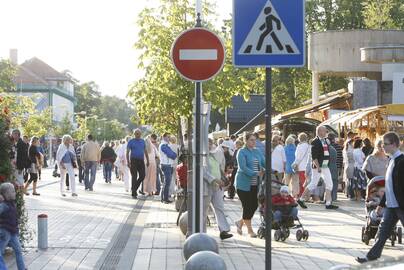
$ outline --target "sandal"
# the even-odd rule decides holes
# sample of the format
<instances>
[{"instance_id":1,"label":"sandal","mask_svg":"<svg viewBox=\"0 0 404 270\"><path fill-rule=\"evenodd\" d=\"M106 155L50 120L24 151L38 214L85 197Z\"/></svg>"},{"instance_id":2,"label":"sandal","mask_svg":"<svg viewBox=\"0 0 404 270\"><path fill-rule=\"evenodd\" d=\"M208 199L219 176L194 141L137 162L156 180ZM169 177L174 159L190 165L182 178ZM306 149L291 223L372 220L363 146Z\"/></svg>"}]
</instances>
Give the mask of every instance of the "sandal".
<instances>
[{"instance_id":1,"label":"sandal","mask_svg":"<svg viewBox=\"0 0 404 270\"><path fill-rule=\"evenodd\" d=\"M250 232L248 233L251 238L257 238L257 234L254 232Z\"/></svg>"},{"instance_id":2,"label":"sandal","mask_svg":"<svg viewBox=\"0 0 404 270\"><path fill-rule=\"evenodd\" d=\"M242 226L240 221L236 221L235 224L237 229L237 233L240 235L242 235Z\"/></svg>"}]
</instances>

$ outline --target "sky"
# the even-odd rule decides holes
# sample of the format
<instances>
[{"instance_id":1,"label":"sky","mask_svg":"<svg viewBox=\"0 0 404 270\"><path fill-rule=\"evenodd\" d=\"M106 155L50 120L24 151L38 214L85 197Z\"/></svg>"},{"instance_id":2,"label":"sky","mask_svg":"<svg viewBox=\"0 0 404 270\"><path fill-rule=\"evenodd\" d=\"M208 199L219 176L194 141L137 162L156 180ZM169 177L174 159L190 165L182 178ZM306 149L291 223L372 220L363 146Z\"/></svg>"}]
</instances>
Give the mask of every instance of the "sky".
<instances>
[{"instance_id":1,"label":"sky","mask_svg":"<svg viewBox=\"0 0 404 270\"><path fill-rule=\"evenodd\" d=\"M137 69L139 52L132 48L137 39L138 28L136 22L140 11L144 8L154 4L159 0L0 0L0 59L9 59L9 49L14 48L18 50L18 60L19 64L33 57L37 57L50 65L58 71L69 70L73 76L81 82L94 81L98 84L103 95L114 95L124 98L128 89L128 85L142 76L143 72ZM232 0L216 0L217 6L217 12L221 18L228 18L232 8Z\"/></svg>"}]
</instances>

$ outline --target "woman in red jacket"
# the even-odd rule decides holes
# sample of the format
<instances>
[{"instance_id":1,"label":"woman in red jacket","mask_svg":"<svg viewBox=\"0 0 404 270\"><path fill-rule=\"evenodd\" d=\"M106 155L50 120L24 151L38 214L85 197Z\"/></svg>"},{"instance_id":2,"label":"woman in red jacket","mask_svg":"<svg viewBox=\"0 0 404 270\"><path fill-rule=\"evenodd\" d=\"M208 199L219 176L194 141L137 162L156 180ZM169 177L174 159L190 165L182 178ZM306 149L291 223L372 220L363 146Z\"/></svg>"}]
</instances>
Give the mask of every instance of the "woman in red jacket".
<instances>
[{"instance_id":1,"label":"woman in red jacket","mask_svg":"<svg viewBox=\"0 0 404 270\"><path fill-rule=\"evenodd\" d=\"M274 222L279 224L282 220L282 216L290 216L296 219L298 214L297 204L295 200L289 193L289 191L288 186L282 186L280 189L280 194L273 195L272 198L272 203L274 214L273 213L273 218Z\"/></svg>"}]
</instances>

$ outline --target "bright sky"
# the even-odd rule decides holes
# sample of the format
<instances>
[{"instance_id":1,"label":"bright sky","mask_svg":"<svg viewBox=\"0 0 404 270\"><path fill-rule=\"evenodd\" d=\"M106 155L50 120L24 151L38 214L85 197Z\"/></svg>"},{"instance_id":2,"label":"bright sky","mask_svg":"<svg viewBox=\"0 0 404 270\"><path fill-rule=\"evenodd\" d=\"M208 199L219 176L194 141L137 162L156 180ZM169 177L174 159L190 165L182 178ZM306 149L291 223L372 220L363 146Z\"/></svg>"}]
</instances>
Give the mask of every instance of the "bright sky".
<instances>
[{"instance_id":1,"label":"bright sky","mask_svg":"<svg viewBox=\"0 0 404 270\"><path fill-rule=\"evenodd\" d=\"M145 7L158 0L18 0L0 0L0 58L9 58L9 48L18 48L18 62L21 63L35 56L44 61L59 71L67 69L71 71L74 77L82 82L95 81L103 94L125 97L129 84L142 76L142 72L137 69L137 53L131 46L136 42L138 29L136 23L138 14ZM232 0L216 0L220 16L227 18L232 8Z\"/></svg>"}]
</instances>

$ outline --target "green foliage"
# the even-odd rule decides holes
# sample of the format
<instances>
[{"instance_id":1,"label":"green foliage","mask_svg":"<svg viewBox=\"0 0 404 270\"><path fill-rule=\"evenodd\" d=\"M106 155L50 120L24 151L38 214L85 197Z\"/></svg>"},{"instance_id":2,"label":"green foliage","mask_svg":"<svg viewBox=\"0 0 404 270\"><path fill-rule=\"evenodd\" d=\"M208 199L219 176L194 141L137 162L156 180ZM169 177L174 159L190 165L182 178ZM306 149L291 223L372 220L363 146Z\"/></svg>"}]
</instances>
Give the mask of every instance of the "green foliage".
<instances>
[{"instance_id":1,"label":"green foliage","mask_svg":"<svg viewBox=\"0 0 404 270\"><path fill-rule=\"evenodd\" d=\"M41 112L35 113L29 116L29 119L23 127L23 134L29 136L29 137L36 136L41 137L46 135L49 134L52 129L53 126L51 116L51 110L52 109L48 108Z\"/></svg>"},{"instance_id":2,"label":"green foliage","mask_svg":"<svg viewBox=\"0 0 404 270\"><path fill-rule=\"evenodd\" d=\"M76 112L80 112L84 111L88 113L89 114L96 114L99 107L101 103L101 93L98 89L98 85L94 84L96 83L92 81L91 82L87 82L79 85L77 83L75 86L75 96L77 100L77 104L75 106L75 110Z\"/></svg>"},{"instance_id":3,"label":"green foliage","mask_svg":"<svg viewBox=\"0 0 404 270\"><path fill-rule=\"evenodd\" d=\"M126 125L130 130L135 128L132 118L135 114L135 110L123 99L113 96L102 96L100 91L98 90L98 86L93 82L86 82L88 83L76 84L75 87L75 95L77 99L77 103L75 107L76 115L76 121L78 124L78 129L74 133L75 139L83 140L89 132L96 136L98 127L102 128L102 126L96 126L92 127L91 124L93 123L91 119L107 119L109 122L114 121L120 122L119 126L123 126ZM85 121L86 117L90 123L87 127ZM85 116L80 113L85 112ZM116 127L112 123L111 126ZM83 118L80 121L79 118ZM115 132L114 134L119 134Z\"/></svg>"},{"instance_id":4,"label":"green foliage","mask_svg":"<svg viewBox=\"0 0 404 270\"><path fill-rule=\"evenodd\" d=\"M23 247L28 242L32 239L32 233L28 226L28 217L27 212L25 207L25 203L23 195L23 188L15 185L14 169L11 162L10 158L10 154L12 150L12 143L8 135L8 131L10 127L11 119L11 115L5 102L4 98L0 97L0 183L7 181L13 183L16 187L16 201L17 215L19 222L19 233L20 241Z\"/></svg>"},{"instance_id":5,"label":"green foliage","mask_svg":"<svg viewBox=\"0 0 404 270\"><path fill-rule=\"evenodd\" d=\"M377 1L364 1L363 5L364 9L363 11L364 17L364 21L367 28L374 29L402 29L404 26L404 2L401 0L379 0Z\"/></svg>"},{"instance_id":6,"label":"green foliage","mask_svg":"<svg viewBox=\"0 0 404 270\"><path fill-rule=\"evenodd\" d=\"M179 116L190 117L192 114L192 100L194 96L194 85L179 76L172 65L169 53L175 38L181 32L194 26L195 22L193 1L187 0L162 0L158 9L146 8L139 15L138 24L140 28L139 39L135 46L141 52L139 68L145 69L145 77L133 84L129 91L128 96L134 101L141 124L149 123L158 131L169 131L177 134ZM230 26L228 22L220 34L224 41L226 49L226 61L223 71L213 80L203 84L203 92L205 100L210 101L214 108L222 109L230 105L231 97L237 93L247 98L258 78L262 78L259 71L238 70L233 68L231 64L231 51ZM210 1L205 1L204 18L210 18L216 16L212 11L214 6ZM213 25L204 25L210 29L214 29Z\"/></svg>"},{"instance_id":7,"label":"green foliage","mask_svg":"<svg viewBox=\"0 0 404 270\"><path fill-rule=\"evenodd\" d=\"M0 62L0 92L13 91L15 90L15 85L13 81L14 76L15 78L16 71L16 67L11 64L8 60L1 59Z\"/></svg>"},{"instance_id":8,"label":"green foliage","mask_svg":"<svg viewBox=\"0 0 404 270\"><path fill-rule=\"evenodd\" d=\"M71 121L71 116L68 114L66 114L62 119L58 125L56 127L53 134L60 137L66 134L70 134L71 135L73 131L73 127Z\"/></svg>"},{"instance_id":9,"label":"green foliage","mask_svg":"<svg viewBox=\"0 0 404 270\"><path fill-rule=\"evenodd\" d=\"M77 117L76 118L76 122L78 126L78 127L73 133L73 138L78 141L83 141L86 139L86 135L89 134L90 134L90 130L88 129L86 125L86 121L85 117L79 116Z\"/></svg>"}]
</instances>

